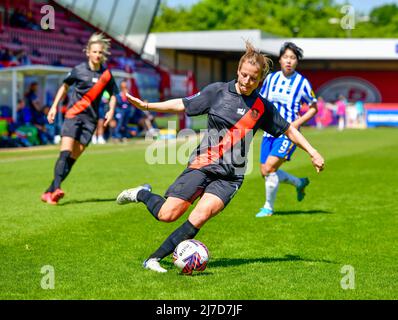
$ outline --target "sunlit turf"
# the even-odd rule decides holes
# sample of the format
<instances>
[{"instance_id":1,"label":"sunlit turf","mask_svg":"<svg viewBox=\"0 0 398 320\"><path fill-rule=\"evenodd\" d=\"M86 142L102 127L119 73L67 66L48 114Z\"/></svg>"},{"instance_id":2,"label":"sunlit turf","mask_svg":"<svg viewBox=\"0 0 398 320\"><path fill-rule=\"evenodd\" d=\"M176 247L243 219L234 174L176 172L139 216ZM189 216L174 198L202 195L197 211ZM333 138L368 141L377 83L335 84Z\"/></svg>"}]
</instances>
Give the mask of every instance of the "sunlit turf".
<instances>
[{"instance_id":1,"label":"sunlit turf","mask_svg":"<svg viewBox=\"0 0 398 320\"><path fill-rule=\"evenodd\" d=\"M301 150L296 151L292 161L283 166L284 170L301 177L308 176L311 180L304 202L297 202L294 187L287 185L280 185L274 216L260 219L254 217L264 201L264 181L259 172L258 160L261 135L257 136L253 144L253 170L247 176L241 189L226 209L202 228L196 237L208 246L211 256L208 267L203 273L192 276L181 276L168 257L161 264L170 271L166 274L158 274L142 269L142 262L176 228L186 220L188 213L175 222L167 224L156 221L142 204L118 206L114 199L121 190L147 182L152 184L154 192L162 194L184 168L185 164L148 164L145 157L148 144L143 140L133 140L127 144L90 146L63 185L66 195L57 207L40 202L40 195L50 182L54 164L58 154L57 146L43 149L0 151L0 181L1 199L0 222L0 299L299 299L398 299L398 235L398 130L384 128L379 129L337 131L333 129L320 130L304 129L304 134L325 157L327 169L318 175L311 165L309 157ZM43 266L54 267L54 290L45 290L40 286L45 273L40 273ZM343 290L341 282L346 273L341 272L345 265L351 266L354 273L354 289Z\"/></svg>"}]
</instances>

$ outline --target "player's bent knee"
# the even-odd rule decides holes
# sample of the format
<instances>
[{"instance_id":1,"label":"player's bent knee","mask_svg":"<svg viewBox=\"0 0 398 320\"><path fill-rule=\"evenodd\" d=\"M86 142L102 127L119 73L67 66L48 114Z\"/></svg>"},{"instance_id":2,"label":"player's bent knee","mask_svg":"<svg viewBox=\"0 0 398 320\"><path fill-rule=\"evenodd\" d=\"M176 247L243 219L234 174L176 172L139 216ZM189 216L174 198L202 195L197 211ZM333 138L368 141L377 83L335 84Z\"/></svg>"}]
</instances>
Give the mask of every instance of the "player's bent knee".
<instances>
[{"instance_id":1,"label":"player's bent knee","mask_svg":"<svg viewBox=\"0 0 398 320\"><path fill-rule=\"evenodd\" d=\"M165 208L161 207L163 208L159 211L158 218L159 220L163 222L173 222L177 220L184 212L180 212L182 211L178 208Z\"/></svg>"},{"instance_id":2,"label":"player's bent knee","mask_svg":"<svg viewBox=\"0 0 398 320\"><path fill-rule=\"evenodd\" d=\"M192 212L189 218L190 221L195 227L200 228L212 217L212 212L209 210L199 210L201 211L196 211Z\"/></svg>"},{"instance_id":3,"label":"player's bent knee","mask_svg":"<svg viewBox=\"0 0 398 320\"><path fill-rule=\"evenodd\" d=\"M262 176L266 177L267 176L271 173L276 171L274 167L270 165L266 164L262 164L261 167L261 172Z\"/></svg>"}]
</instances>

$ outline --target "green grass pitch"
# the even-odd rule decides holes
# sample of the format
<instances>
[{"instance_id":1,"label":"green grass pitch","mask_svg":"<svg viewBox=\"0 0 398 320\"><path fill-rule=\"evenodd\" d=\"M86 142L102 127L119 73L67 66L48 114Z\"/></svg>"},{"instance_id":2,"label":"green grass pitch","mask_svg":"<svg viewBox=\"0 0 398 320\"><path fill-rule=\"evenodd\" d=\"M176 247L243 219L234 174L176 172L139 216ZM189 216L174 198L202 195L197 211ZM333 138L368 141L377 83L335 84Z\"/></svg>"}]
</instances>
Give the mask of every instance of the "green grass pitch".
<instances>
[{"instance_id":1,"label":"green grass pitch","mask_svg":"<svg viewBox=\"0 0 398 320\"><path fill-rule=\"evenodd\" d=\"M182 276L172 264L170 256L161 263L170 271L166 274L159 274L142 269L142 262L176 228L186 220L188 213L172 224L158 222L149 214L143 204L116 205L115 198L121 190L147 182L152 184L154 192L162 194L182 171L185 165L147 164L145 160L146 143L142 140L135 140L126 145L91 146L77 163L63 186L67 196L56 206L49 206L39 200L40 194L49 183L58 151L58 146L44 149L0 151L0 187L1 193L0 228L0 299L250 299L257 300L280 299L398 299L398 130L390 128L338 131L334 129L303 129L304 134L325 157L327 169L318 175L312 166L309 157L301 150L297 150L292 161L284 165L284 170L299 176L308 176L311 180L304 202L297 203L294 187L287 185L280 185L274 216L260 219L254 217L264 200L264 182L259 173L258 158L261 133L257 134L253 144L254 171L248 175L241 189L226 209L202 228L197 238L208 246L211 256L208 267L203 273L192 276ZM54 288L46 291L40 285L48 273L42 270L43 266L52 266L54 273ZM347 283L349 276L351 288L343 289L341 283ZM350 266L352 273L346 273L343 266Z\"/></svg>"}]
</instances>

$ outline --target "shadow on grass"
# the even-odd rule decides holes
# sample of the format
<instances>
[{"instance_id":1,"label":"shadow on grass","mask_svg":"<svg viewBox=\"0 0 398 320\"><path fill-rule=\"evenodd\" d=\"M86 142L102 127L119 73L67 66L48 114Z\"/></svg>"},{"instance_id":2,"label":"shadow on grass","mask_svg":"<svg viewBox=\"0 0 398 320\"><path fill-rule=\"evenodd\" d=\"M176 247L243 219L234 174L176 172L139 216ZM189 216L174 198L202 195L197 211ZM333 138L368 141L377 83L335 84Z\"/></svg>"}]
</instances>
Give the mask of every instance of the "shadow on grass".
<instances>
[{"instance_id":1,"label":"shadow on grass","mask_svg":"<svg viewBox=\"0 0 398 320\"><path fill-rule=\"evenodd\" d=\"M92 198L94 199L75 200L71 200L59 203L58 206L62 206L76 204L90 203L105 202L115 202L116 200L116 198L102 199L96 199Z\"/></svg>"},{"instance_id":2,"label":"shadow on grass","mask_svg":"<svg viewBox=\"0 0 398 320\"><path fill-rule=\"evenodd\" d=\"M329 263L334 264L337 263L329 260L319 259L310 259L302 258L297 255L289 255L289 254L282 257L271 257L249 258L230 258L210 259L208 267L213 268L225 268L244 265L256 263L268 263L281 262L302 261L306 262ZM170 269L173 267L173 263L168 261L162 261L162 264L166 267ZM212 272L203 272L201 273L194 273L197 275L210 275Z\"/></svg>"},{"instance_id":3,"label":"shadow on grass","mask_svg":"<svg viewBox=\"0 0 398 320\"><path fill-rule=\"evenodd\" d=\"M215 268L222 267L230 267L243 265L247 264L258 263L267 263L282 262L301 261L310 262L327 263L331 263L333 264L337 262L326 260L310 259L302 258L297 255L286 255L283 257L272 257L250 258L247 259L243 258L225 258L210 260L209 263L209 267Z\"/></svg>"},{"instance_id":4,"label":"shadow on grass","mask_svg":"<svg viewBox=\"0 0 398 320\"><path fill-rule=\"evenodd\" d=\"M333 212L324 210L291 210L287 211L275 211L274 215L287 215L304 214L333 214Z\"/></svg>"}]
</instances>

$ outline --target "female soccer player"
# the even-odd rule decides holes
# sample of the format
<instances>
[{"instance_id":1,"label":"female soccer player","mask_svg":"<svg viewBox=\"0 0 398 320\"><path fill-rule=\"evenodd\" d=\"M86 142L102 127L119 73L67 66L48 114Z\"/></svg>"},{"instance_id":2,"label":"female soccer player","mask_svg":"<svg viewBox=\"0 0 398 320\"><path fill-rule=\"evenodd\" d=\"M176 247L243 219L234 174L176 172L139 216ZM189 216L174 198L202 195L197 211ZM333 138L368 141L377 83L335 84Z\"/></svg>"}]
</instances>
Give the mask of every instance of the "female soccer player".
<instances>
[{"instance_id":1,"label":"female soccer player","mask_svg":"<svg viewBox=\"0 0 398 320\"><path fill-rule=\"evenodd\" d=\"M279 61L282 70L268 75L261 89L260 94L269 101L273 103L282 117L297 129L317 114L317 107L315 95L308 80L299 73L295 71L299 61L303 56L303 51L292 42L285 42L280 50ZM289 160L296 148L294 142L285 134L277 137L265 132L262 140L260 160L261 164L261 173L265 180L265 190L266 200L264 205L257 214L256 217L264 217L273 215L275 201L279 185L279 183L287 183L296 187L298 201L302 201L305 195L305 188L309 183L309 178L299 178L279 169L285 161ZM304 115L300 117L299 112L303 102L309 105L308 111Z\"/></svg>"},{"instance_id":2,"label":"female soccer player","mask_svg":"<svg viewBox=\"0 0 398 320\"><path fill-rule=\"evenodd\" d=\"M52 106L47 116L49 123L53 123L57 112L57 107L60 101L66 94L70 86L74 85L73 91L65 117L61 132L61 151L58 159L55 165L54 178L48 189L42 194L41 199L44 202L55 205L64 196L64 192L61 188L61 183L67 176L70 172L75 162L88 145L97 126L98 116L98 109L101 98L105 90L109 92L111 96L109 106L109 110L105 116L105 127L112 120L116 103L116 99L115 95L118 94L118 89L111 73L103 64L105 63L109 54L110 43L110 39L105 38L102 34L93 34L90 38L85 49L86 54L88 61L80 64L73 68L66 78L57 93Z\"/></svg>"},{"instance_id":3,"label":"female soccer player","mask_svg":"<svg viewBox=\"0 0 398 320\"><path fill-rule=\"evenodd\" d=\"M151 192L151 185L145 185L125 190L119 194L116 200L118 204L125 204L131 202L143 202L154 217L158 220L165 222L173 222L183 215L196 198L201 197L196 206L191 213L187 221L174 231L164 242L144 263L144 268L159 272L168 271L159 265L159 261L170 254L181 241L193 238L207 221L225 208L241 186L244 178L244 172L242 168L246 162L248 150L253 134L260 128L276 136L285 134L311 156L312 162L318 172L324 168L324 161L322 157L295 128L282 118L272 104L260 96L255 89L262 80L269 69L269 59L263 55L247 42L246 47L246 53L241 57L237 72L237 79L227 83L218 83L210 84L199 93L188 98L176 99L155 103L147 103L129 95L129 100L139 109L161 112L186 112L188 116L208 114L208 133L191 157L188 166L167 191L164 198Z\"/></svg>"}]
</instances>

